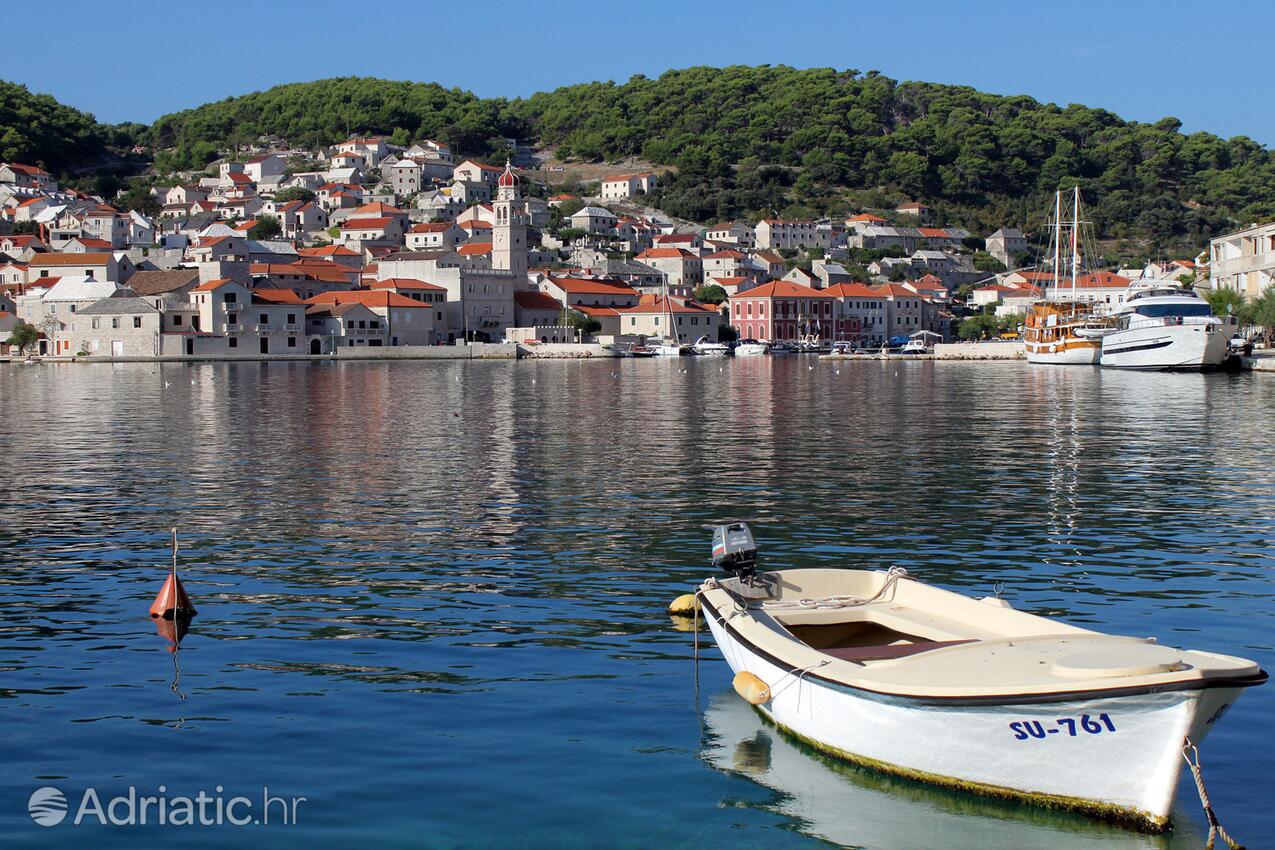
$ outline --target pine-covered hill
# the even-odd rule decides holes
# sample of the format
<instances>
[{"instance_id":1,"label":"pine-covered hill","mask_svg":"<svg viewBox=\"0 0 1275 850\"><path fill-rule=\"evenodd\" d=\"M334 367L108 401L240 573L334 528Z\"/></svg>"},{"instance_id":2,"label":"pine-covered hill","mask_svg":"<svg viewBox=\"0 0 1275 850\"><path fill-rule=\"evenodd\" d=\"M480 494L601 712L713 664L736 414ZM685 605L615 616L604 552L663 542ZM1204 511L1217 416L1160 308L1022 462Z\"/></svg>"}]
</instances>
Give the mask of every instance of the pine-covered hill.
<instances>
[{"instance_id":1,"label":"pine-covered hill","mask_svg":"<svg viewBox=\"0 0 1275 850\"><path fill-rule=\"evenodd\" d=\"M493 156L507 136L553 148L559 157L600 163L634 156L675 169L649 201L672 215L702 221L742 217L837 215L865 208L890 208L904 199L922 200L935 207L941 219L980 232L1002 225L1038 225L1055 189L1079 184L1089 204L1089 216L1103 237L1137 239L1151 250L1198 248L1208 237L1239 224L1275 216L1275 162L1271 150L1246 137L1223 139L1208 133L1183 134L1173 117L1151 124L1129 122L1106 110L1040 103L1028 97L991 95L966 87L895 81L874 72L736 66L668 71L657 79L586 83L515 100L489 99L434 84L351 77L285 85L163 116L143 135L156 149L159 170L201 167L225 151L273 134L298 145L330 144L354 134L385 134L401 144L424 137L448 142L461 156ZM0 146L0 157L42 161L55 169L95 146L92 118L37 97L44 114L41 133L21 135L22 125L0 113L0 141L17 132L20 145Z\"/></svg>"},{"instance_id":2,"label":"pine-covered hill","mask_svg":"<svg viewBox=\"0 0 1275 850\"><path fill-rule=\"evenodd\" d=\"M25 86L0 80L0 162L11 161L43 166L51 172L62 172L101 160L108 155L107 146L112 137L111 128L99 124L92 115L64 105L49 95L31 93Z\"/></svg>"},{"instance_id":3,"label":"pine-covered hill","mask_svg":"<svg viewBox=\"0 0 1275 850\"><path fill-rule=\"evenodd\" d=\"M926 83L901 83L872 72L737 66L670 71L658 79L634 78L624 84L600 83L572 86L533 96L511 107L543 144L556 144L560 155L612 159L639 153L650 161L678 165L678 173L652 199L669 213L699 220L742 216L836 214L861 206L887 206L906 198L926 201L938 209L943 219L982 230L1007 223L1038 222L1054 189L1080 184L1100 235L1138 238L1157 244L1196 244L1233 224L1275 214L1275 164L1270 150L1244 136L1227 140L1207 133L1181 134L1178 120L1169 117L1151 125L1125 121L1109 111L1076 105L1060 107L1023 96L993 96L970 88Z\"/></svg>"},{"instance_id":4,"label":"pine-covered hill","mask_svg":"<svg viewBox=\"0 0 1275 850\"><path fill-rule=\"evenodd\" d=\"M350 77L282 85L163 116L152 125L150 139L157 149L171 151L170 164L180 168L199 168L225 150L255 142L262 135L281 137L298 146L330 145L356 134L380 134L390 136L393 143L408 144L423 137L439 140L466 154L486 155L500 149L506 130L525 131L509 113L506 100L480 98L470 92L445 88L437 84Z\"/></svg>"}]
</instances>

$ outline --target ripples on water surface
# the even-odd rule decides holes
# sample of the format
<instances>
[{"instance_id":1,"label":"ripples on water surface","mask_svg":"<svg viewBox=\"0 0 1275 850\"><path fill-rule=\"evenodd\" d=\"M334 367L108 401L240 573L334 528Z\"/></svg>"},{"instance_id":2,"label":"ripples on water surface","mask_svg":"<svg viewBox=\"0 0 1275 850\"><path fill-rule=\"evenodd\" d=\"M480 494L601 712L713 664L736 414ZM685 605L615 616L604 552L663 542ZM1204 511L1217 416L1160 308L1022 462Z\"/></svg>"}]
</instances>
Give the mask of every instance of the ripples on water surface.
<instances>
[{"instance_id":1,"label":"ripples on water surface","mask_svg":"<svg viewBox=\"0 0 1275 850\"><path fill-rule=\"evenodd\" d=\"M696 701L689 635L672 630L662 607L707 573L708 523L727 516L753 520L767 567L903 565L924 580L984 595L999 582L1015 605L1092 627L1255 658L1272 668L1273 478L1267 449L1275 424L1275 379L1259 376L1143 375L1085 369L1032 369L1018 364L830 363L795 357L662 361L0 366L0 451L8 484L0 494L0 831L4 846L132 847L148 843L409 847L808 847L827 842L882 847L1201 847L1202 819L1190 785L1181 786L1175 837L1144 837L1076 818L941 792L836 765L798 748L729 697L728 667L707 649ZM305 795L296 828L37 828L26 815L27 795L43 784L79 791L193 793L222 783L229 793ZM1206 777L1224 823L1251 847L1272 847L1273 686L1248 692L1204 746ZM185 580L200 611L179 655L181 701L173 690L173 660L144 612L163 578L169 527L180 526Z\"/></svg>"}]
</instances>

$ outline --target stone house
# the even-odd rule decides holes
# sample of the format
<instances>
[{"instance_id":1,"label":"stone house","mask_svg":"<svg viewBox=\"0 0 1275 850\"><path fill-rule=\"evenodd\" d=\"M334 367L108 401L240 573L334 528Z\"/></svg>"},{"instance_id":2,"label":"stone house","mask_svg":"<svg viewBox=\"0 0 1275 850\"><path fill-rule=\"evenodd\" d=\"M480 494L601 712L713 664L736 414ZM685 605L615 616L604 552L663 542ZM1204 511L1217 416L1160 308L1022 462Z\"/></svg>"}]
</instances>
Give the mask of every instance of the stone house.
<instances>
[{"instance_id":1,"label":"stone house","mask_svg":"<svg viewBox=\"0 0 1275 850\"><path fill-rule=\"evenodd\" d=\"M80 309L71 320L67 334L73 342L76 352L82 351L91 356L96 355L115 357L146 357L159 355L161 348L160 340L162 317L161 311L129 289L123 288Z\"/></svg>"}]
</instances>

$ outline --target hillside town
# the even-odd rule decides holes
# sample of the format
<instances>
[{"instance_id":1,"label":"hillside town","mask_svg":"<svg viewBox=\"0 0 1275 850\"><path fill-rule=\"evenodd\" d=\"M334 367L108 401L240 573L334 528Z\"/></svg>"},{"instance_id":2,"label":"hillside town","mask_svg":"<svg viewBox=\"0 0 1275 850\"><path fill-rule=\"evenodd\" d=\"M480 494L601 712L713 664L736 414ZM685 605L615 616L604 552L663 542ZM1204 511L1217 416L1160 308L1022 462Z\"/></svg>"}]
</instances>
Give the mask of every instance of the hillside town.
<instances>
[{"instance_id":1,"label":"hillside town","mask_svg":"<svg viewBox=\"0 0 1275 850\"><path fill-rule=\"evenodd\" d=\"M534 170L454 158L448 145L425 139L404 148L376 137L351 139L329 148L295 151L279 140L264 140L249 156L228 156L209 169L151 189L150 214L64 187L38 166L0 163L0 343L25 324L33 329L23 350L40 356L101 358L332 355L341 350L501 341L534 344L592 341L631 345L662 338L832 344L875 349L922 332L950 340L959 317L976 310L1016 318L1042 298L1050 273L1031 269L1032 244L1021 230L1007 225L983 236L944 224L920 201L832 220L761 219L695 226L661 217L640 204L661 178L654 172L608 175L580 194L551 193ZM1213 241L1212 255L1082 276L1073 283L1080 298L1098 306L1119 304L1132 278L1150 275L1203 281L1212 267L1225 283L1260 293L1275 275L1275 239L1269 227ZM522 161L517 143L510 139L510 159Z\"/></svg>"}]
</instances>

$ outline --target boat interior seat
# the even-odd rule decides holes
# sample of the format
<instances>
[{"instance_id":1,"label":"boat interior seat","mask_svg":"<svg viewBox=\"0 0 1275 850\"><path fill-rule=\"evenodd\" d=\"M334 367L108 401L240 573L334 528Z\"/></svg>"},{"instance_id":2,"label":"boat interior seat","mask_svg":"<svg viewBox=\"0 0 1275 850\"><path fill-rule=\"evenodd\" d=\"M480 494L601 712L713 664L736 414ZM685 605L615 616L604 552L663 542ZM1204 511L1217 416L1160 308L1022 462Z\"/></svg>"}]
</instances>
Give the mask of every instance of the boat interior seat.
<instances>
[{"instance_id":1,"label":"boat interior seat","mask_svg":"<svg viewBox=\"0 0 1275 850\"><path fill-rule=\"evenodd\" d=\"M990 629L975 622L955 619L926 610L891 604L875 604L850 608L808 609L782 613L775 618L787 631L818 650L828 646L846 646L885 645L893 643L941 642L1000 639L1011 635Z\"/></svg>"},{"instance_id":2,"label":"boat interior seat","mask_svg":"<svg viewBox=\"0 0 1275 850\"><path fill-rule=\"evenodd\" d=\"M897 659L936 649L976 642L972 640L951 640L947 641L920 641L909 643L856 647L829 647L818 650L841 660L860 663L870 661Z\"/></svg>"}]
</instances>

